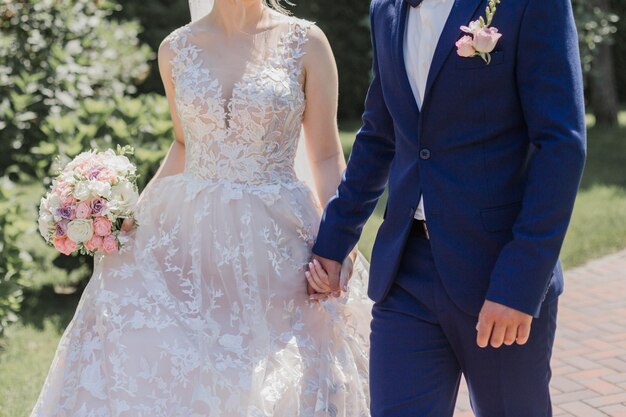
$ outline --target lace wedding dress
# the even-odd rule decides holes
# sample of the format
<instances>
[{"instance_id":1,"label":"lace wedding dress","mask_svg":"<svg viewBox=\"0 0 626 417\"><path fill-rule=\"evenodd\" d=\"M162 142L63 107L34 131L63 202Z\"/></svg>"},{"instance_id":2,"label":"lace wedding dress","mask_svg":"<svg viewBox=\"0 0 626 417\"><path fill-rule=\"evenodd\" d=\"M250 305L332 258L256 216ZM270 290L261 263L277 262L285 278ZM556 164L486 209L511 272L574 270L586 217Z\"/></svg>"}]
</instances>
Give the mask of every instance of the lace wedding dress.
<instances>
[{"instance_id":1,"label":"lace wedding dress","mask_svg":"<svg viewBox=\"0 0 626 417\"><path fill-rule=\"evenodd\" d=\"M262 49L259 59L250 62L230 101L225 99L219 80L213 77L189 25L176 30L165 41L171 51L176 105L185 134L186 162L184 173L155 180L146 190L137 212L139 228L132 233L123 253L96 257L95 269L74 316L60 342L48 376L32 417L295 417L324 416L369 417L368 362L370 307L365 288L367 262L359 257L347 295L319 303L308 301L304 269L310 257L321 210L310 189L294 174L294 160L305 106L301 61L310 23L289 17L285 22L264 36L274 47Z\"/></svg>"}]
</instances>

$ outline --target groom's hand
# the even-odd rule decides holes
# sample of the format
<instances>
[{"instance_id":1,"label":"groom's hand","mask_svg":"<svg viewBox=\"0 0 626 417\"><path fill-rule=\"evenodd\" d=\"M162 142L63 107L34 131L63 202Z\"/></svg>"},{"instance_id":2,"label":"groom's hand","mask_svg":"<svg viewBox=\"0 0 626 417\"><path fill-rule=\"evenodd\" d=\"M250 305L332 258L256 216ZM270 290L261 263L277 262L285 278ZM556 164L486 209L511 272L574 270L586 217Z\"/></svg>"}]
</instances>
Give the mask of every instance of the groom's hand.
<instances>
[{"instance_id":1,"label":"groom's hand","mask_svg":"<svg viewBox=\"0 0 626 417\"><path fill-rule=\"evenodd\" d=\"M509 346L516 342L519 345L523 345L528 341L533 317L527 314L501 304L486 300L480 312L477 327L477 343L479 347L484 348L489 344L494 348L499 348L504 344Z\"/></svg>"}]
</instances>

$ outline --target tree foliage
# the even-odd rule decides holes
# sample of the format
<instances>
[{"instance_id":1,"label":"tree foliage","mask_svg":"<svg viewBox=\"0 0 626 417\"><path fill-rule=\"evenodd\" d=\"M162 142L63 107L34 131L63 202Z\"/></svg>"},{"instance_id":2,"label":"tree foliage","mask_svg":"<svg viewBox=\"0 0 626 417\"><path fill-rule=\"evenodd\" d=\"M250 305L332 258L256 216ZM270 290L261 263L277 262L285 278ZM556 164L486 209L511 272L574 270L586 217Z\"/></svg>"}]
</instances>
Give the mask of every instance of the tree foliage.
<instances>
[{"instance_id":1,"label":"tree foliage","mask_svg":"<svg viewBox=\"0 0 626 417\"><path fill-rule=\"evenodd\" d=\"M595 2L587 0L573 0L573 4L581 49L581 56L583 67L586 72L590 71L592 66L593 60L597 53L597 49L600 44L613 42L613 37L617 31L616 25L619 20L618 15L598 7Z\"/></svg>"},{"instance_id":2,"label":"tree foliage","mask_svg":"<svg viewBox=\"0 0 626 417\"><path fill-rule=\"evenodd\" d=\"M614 40L613 44L618 94L622 102L626 102L626 1L622 0L612 0L611 3L612 11L621 19L616 23L617 31L613 36Z\"/></svg>"},{"instance_id":3,"label":"tree foliage","mask_svg":"<svg viewBox=\"0 0 626 417\"><path fill-rule=\"evenodd\" d=\"M148 45L153 51L157 51L160 44L165 37L175 29L188 23L190 18L187 0L153 0L149 2L142 0L123 0L123 7L118 9L113 15L115 19L137 21L143 29L139 34L138 39ZM138 91L142 93L153 92L164 94L163 88L158 69L156 54L149 60L150 72L146 80L138 86Z\"/></svg>"}]
</instances>

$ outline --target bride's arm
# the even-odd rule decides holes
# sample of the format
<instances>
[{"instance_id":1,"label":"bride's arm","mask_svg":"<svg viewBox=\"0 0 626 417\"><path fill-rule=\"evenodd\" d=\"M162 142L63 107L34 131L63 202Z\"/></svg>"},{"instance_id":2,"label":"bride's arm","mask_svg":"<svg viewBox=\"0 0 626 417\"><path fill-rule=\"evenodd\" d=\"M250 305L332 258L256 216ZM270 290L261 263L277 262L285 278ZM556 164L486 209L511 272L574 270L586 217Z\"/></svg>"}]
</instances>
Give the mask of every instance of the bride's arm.
<instances>
[{"instance_id":1,"label":"bride's arm","mask_svg":"<svg viewBox=\"0 0 626 417\"><path fill-rule=\"evenodd\" d=\"M305 93L307 101L303 122L306 149L308 154L315 186L320 203L324 208L335 194L346 166L337 126L338 88L338 77L336 63L329 43L323 32L314 25L309 32L309 39L305 47L304 69L305 83ZM336 291L347 284L357 252L355 248L348 257L351 262L344 263L341 275L341 282L329 282L328 277L317 262L307 276L309 283L314 290L320 293L328 293L328 289Z\"/></svg>"},{"instance_id":2,"label":"bride's arm","mask_svg":"<svg viewBox=\"0 0 626 417\"><path fill-rule=\"evenodd\" d=\"M337 126L338 86L338 78L335 60L329 43L323 32L318 27L312 26L309 32L309 39L305 46L304 69L304 86L306 98L306 106L303 122L306 147L313 178L320 204L325 207L329 200L334 196L346 166Z\"/></svg>"},{"instance_id":3,"label":"bride's arm","mask_svg":"<svg viewBox=\"0 0 626 417\"><path fill-rule=\"evenodd\" d=\"M168 101L175 134L175 139L161 164L159 169L150 182L160 178L177 174L183 172L185 161L185 150L184 137L180 121L176 109L174 97L174 84L172 75L171 60L173 57L173 52L170 47L169 43L166 39L161 45L158 52L158 64L160 73Z\"/></svg>"},{"instance_id":4,"label":"bride's arm","mask_svg":"<svg viewBox=\"0 0 626 417\"><path fill-rule=\"evenodd\" d=\"M185 148L184 137L180 121L176 109L174 98L174 84L172 76L171 60L173 56L173 52L170 48L167 38L161 45L158 52L158 59L159 69L169 105L170 112L175 135L175 139L169 149L159 168L145 188L147 189L155 180L183 172L185 161ZM122 229L126 231L132 229L133 223L129 218L123 224ZM142 200L144 194L143 191L138 201Z\"/></svg>"}]
</instances>

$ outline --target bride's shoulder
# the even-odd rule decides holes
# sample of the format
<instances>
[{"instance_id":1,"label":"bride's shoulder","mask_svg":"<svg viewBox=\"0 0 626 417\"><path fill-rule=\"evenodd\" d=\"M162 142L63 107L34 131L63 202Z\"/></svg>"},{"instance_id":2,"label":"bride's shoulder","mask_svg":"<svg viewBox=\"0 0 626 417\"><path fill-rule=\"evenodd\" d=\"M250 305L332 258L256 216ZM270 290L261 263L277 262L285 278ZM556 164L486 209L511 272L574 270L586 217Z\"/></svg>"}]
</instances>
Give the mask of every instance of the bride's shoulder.
<instances>
[{"instance_id":1,"label":"bride's shoulder","mask_svg":"<svg viewBox=\"0 0 626 417\"><path fill-rule=\"evenodd\" d=\"M163 39L158 49L158 55L160 59L165 58L172 59L181 48L187 43L187 39L191 32L191 26L189 23L174 30Z\"/></svg>"},{"instance_id":2,"label":"bride's shoulder","mask_svg":"<svg viewBox=\"0 0 626 417\"><path fill-rule=\"evenodd\" d=\"M305 50L317 49L321 46L325 46L328 42L327 38L322 30L315 22L294 16L284 16L284 22L286 26L290 28L292 34L302 45Z\"/></svg>"},{"instance_id":3,"label":"bride's shoulder","mask_svg":"<svg viewBox=\"0 0 626 417\"><path fill-rule=\"evenodd\" d=\"M187 38L190 32L190 25L188 24L176 29L169 34L164 38L159 46L157 55L158 55L159 68L165 68L171 66L172 62L187 42Z\"/></svg>"},{"instance_id":4,"label":"bride's shoulder","mask_svg":"<svg viewBox=\"0 0 626 417\"><path fill-rule=\"evenodd\" d=\"M330 48L330 44L324 32L316 23L303 19L294 17L294 24L297 29L296 31L302 39L302 48L306 55L310 55L314 58L320 54L325 52Z\"/></svg>"}]
</instances>

